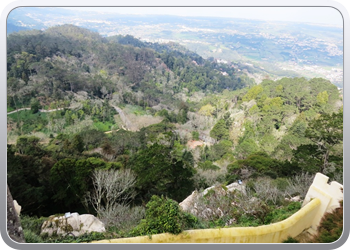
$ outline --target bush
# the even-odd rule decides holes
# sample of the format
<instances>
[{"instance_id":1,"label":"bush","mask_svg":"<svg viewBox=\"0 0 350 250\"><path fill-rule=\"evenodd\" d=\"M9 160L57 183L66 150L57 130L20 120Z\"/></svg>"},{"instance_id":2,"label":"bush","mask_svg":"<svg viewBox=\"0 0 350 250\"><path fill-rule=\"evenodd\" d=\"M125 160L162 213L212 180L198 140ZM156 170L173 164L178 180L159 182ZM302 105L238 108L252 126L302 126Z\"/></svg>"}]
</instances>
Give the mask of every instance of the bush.
<instances>
[{"instance_id":1,"label":"bush","mask_svg":"<svg viewBox=\"0 0 350 250\"><path fill-rule=\"evenodd\" d=\"M168 233L177 234L181 233L184 229L196 223L196 219L194 217L184 213L181 209L177 202L168 198L160 197L153 195L150 201L146 204L146 218L141 221L141 222L131 233L132 236L145 235L149 235L163 233Z\"/></svg>"},{"instance_id":2,"label":"bush","mask_svg":"<svg viewBox=\"0 0 350 250\"><path fill-rule=\"evenodd\" d=\"M278 178L272 181L275 186L276 186L279 191L284 192L285 192L288 186L288 182L287 179L283 178Z\"/></svg>"},{"instance_id":3,"label":"bush","mask_svg":"<svg viewBox=\"0 0 350 250\"><path fill-rule=\"evenodd\" d=\"M265 222L265 224L268 224L278 222L286 219L298 211L301 207L301 203L299 202L292 202L287 206L272 210L266 217Z\"/></svg>"},{"instance_id":4,"label":"bush","mask_svg":"<svg viewBox=\"0 0 350 250\"><path fill-rule=\"evenodd\" d=\"M107 239L109 239L113 237L112 235L108 235L105 233L93 232L91 233L86 233L80 236L76 237L70 235L64 236L53 237L44 240L43 243L81 243L95 241Z\"/></svg>"},{"instance_id":5,"label":"bush","mask_svg":"<svg viewBox=\"0 0 350 250\"><path fill-rule=\"evenodd\" d=\"M301 173L299 174L294 176L288 179L288 185L286 188L286 194L291 197L298 195L303 199L307 193L307 192L313 181L315 175L307 173Z\"/></svg>"},{"instance_id":6,"label":"bush","mask_svg":"<svg viewBox=\"0 0 350 250\"><path fill-rule=\"evenodd\" d=\"M194 175L195 189L200 190L200 189L204 189L208 187L213 186L219 183L223 183L225 180L226 170L225 168L221 168L218 170L204 170L200 168L198 168L196 174ZM233 182L232 180L230 183Z\"/></svg>"},{"instance_id":7,"label":"bush","mask_svg":"<svg viewBox=\"0 0 350 250\"><path fill-rule=\"evenodd\" d=\"M41 231L41 227L43 223L43 222L47 220L47 218L43 217L38 218L36 217L30 217L26 215L22 215L21 218L21 224L23 229L26 230L29 236L29 231L37 235L40 235Z\"/></svg>"},{"instance_id":8,"label":"bush","mask_svg":"<svg viewBox=\"0 0 350 250\"><path fill-rule=\"evenodd\" d=\"M119 233L123 233L127 232L133 228L138 225L145 216L145 208L140 206L131 207L123 205L117 205L115 211L113 211L113 217L109 218L108 225L108 230L111 231L116 231ZM101 219L103 222L107 219Z\"/></svg>"},{"instance_id":9,"label":"bush","mask_svg":"<svg viewBox=\"0 0 350 250\"><path fill-rule=\"evenodd\" d=\"M289 236L287 239L282 242L283 243L299 243L299 241Z\"/></svg>"},{"instance_id":10,"label":"bush","mask_svg":"<svg viewBox=\"0 0 350 250\"><path fill-rule=\"evenodd\" d=\"M314 243L331 243L336 241L341 237L343 230L343 201L341 201L340 206L340 207L335 209L333 212L325 214L321 221L319 226L318 229L318 234L313 238L311 242Z\"/></svg>"},{"instance_id":11,"label":"bush","mask_svg":"<svg viewBox=\"0 0 350 250\"><path fill-rule=\"evenodd\" d=\"M198 168L205 170L218 170L221 168L219 167L218 166L213 164L211 161L207 160L204 162L199 162L198 164Z\"/></svg>"},{"instance_id":12,"label":"bush","mask_svg":"<svg viewBox=\"0 0 350 250\"><path fill-rule=\"evenodd\" d=\"M195 140L199 140L199 132L197 131L192 131L192 139Z\"/></svg>"},{"instance_id":13,"label":"bush","mask_svg":"<svg viewBox=\"0 0 350 250\"><path fill-rule=\"evenodd\" d=\"M43 223L48 218L40 217L41 218L34 217L30 217L22 214L21 219L21 223L23 230L24 236L26 243L42 243L43 241L42 237L40 235L41 231L41 227Z\"/></svg>"},{"instance_id":14,"label":"bush","mask_svg":"<svg viewBox=\"0 0 350 250\"><path fill-rule=\"evenodd\" d=\"M24 236L26 244L27 243L42 243L43 241L43 240L40 236L36 234L32 231L31 230L23 229Z\"/></svg>"},{"instance_id":15,"label":"bush","mask_svg":"<svg viewBox=\"0 0 350 250\"><path fill-rule=\"evenodd\" d=\"M104 123L99 121L98 122L94 122L94 128L95 128L99 131L105 132L111 130L111 127L115 124L113 124L110 122L104 122Z\"/></svg>"},{"instance_id":16,"label":"bush","mask_svg":"<svg viewBox=\"0 0 350 250\"><path fill-rule=\"evenodd\" d=\"M230 224L230 220L235 218L237 207L231 204L235 201L235 192L231 192L227 190L226 186L222 185L217 185L213 187L195 195L192 201L189 205L186 210L189 211L194 211L195 215L204 223L211 227L223 227Z\"/></svg>"}]
</instances>

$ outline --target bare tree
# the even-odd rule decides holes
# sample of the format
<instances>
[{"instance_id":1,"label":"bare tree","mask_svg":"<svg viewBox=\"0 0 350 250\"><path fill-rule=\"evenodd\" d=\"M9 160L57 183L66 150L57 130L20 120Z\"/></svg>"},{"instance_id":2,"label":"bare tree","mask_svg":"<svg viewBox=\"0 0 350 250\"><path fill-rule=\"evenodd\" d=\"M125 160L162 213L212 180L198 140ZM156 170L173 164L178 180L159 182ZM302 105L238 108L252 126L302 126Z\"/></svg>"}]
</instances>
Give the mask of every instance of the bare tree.
<instances>
[{"instance_id":1,"label":"bare tree","mask_svg":"<svg viewBox=\"0 0 350 250\"><path fill-rule=\"evenodd\" d=\"M220 170L204 170L199 168L198 167L197 172L194 177L194 180L197 186L199 186L199 183L203 181L204 181L207 186L213 186L219 184L219 179L223 179L226 173L227 173L227 169L225 168L220 168Z\"/></svg>"},{"instance_id":2,"label":"bare tree","mask_svg":"<svg viewBox=\"0 0 350 250\"><path fill-rule=\"evenodd\" d=\"M288 186L286 190L286 196L293 197L291 196L299 195L302 199L305 197L308 190L312 183L315 176L315 175L307 173L301 173L289 179L288 180Z\"/></svg>"},{"instance_id":3,"label":"bare tree","mask_svg":"<svg viewBox=\"0 0 350 250\"><path fill-rule=\"evenodd\" d=\"M284 200L284 196L283 192L279 190L275 184L273 184L272 179L268 178L264 177L266 178L259 178L254 181L254 188L256 193L258 197L266 203L270 202L275 205L283 201Z\"/></svg>"},{"instance_id":4,"label":"bare tree","mask_svg":"<svg viewBox=\"0 0 350 250\"><path fill-rule=\"evenodd\" d=\"M120 170L111 169L109 170L103 170L99 169L94 171L92 176L93 184L93 191L86 194L85 201L87 204L91 204L94 209L97 213L98 217L105 221L107 225L111 223L113 219L117 215L120 210L120 207L127 207L130 201L134 198L136 194L134 190L134 186L136 181L136 176L130 169Z\"/></svg>"}]
</instances>

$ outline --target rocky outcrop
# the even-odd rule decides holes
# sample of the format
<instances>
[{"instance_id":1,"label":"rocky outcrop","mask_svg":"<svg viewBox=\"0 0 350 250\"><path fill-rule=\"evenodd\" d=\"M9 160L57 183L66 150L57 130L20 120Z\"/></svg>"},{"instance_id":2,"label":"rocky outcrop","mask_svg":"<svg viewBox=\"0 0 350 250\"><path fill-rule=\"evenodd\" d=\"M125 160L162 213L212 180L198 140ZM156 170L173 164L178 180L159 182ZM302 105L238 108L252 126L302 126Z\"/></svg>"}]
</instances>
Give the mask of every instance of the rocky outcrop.
<instances>
[{"instance_id":1,"label":"rocky outcrop","mask_svg":"<svg viewBox=\"0 0 350 250\"><path fill-rule=\"evenodd\" d=\"M20 216L21 207L17 202L16 200L13 200L15 210L16 210L18 216Z\"/></svg>"},{"instance_id":2,"label":"rocky outcrop","mask_svg":"<svg viewBox=\"0 0 350 250\"><path fill-rule=\"evenodd\" d=\"M94 216L90 214L86 214L80 215L77 213L67 213L63 216L56 216L54 215L50 216L48 220L43 223L41 230L41 234L48 234L49 236L54 235L64 235L71 234L69 235L79 236L85 233L98 232L105 232L105 227L103 223L98 219Z\"/></svg>"},{"instance_id":3,"label":"rocky outcrop","mask_svg":"<svg viewBox=\"0 0 350 250\"><path fill-rule=\"evenodd\" d=\"M21 225L20 219L16 211L14 204L13 199L8 186L7 187L7 231L10 238L15 241L19 243L25 243L24 234Z\"/></svg>"},{"instance_id":4,"label":"rocky outcrop","mask_svg":"<svg viewBox=\"0 0 350 250\"><path fill-rule=\"evenodd\" d=\"M178 205L183 209L183 210L195 215L199 215L204 218L208 218L210 214L211 215L214 214L219 216L220 217L224 215L224 214L220 208L220 207L211 208L208 207L204 208L199 208L197 203L199 202L200 198L205 196L209 191L213 189L217 195L223 196L227 194L229 192L233 192L234 190L238 190L244 194L246 193L245 189L245 185L239 184L236 182L226 186L213 186L209 187L201 192L195 191Z\"/></svg>"}]
</instances>

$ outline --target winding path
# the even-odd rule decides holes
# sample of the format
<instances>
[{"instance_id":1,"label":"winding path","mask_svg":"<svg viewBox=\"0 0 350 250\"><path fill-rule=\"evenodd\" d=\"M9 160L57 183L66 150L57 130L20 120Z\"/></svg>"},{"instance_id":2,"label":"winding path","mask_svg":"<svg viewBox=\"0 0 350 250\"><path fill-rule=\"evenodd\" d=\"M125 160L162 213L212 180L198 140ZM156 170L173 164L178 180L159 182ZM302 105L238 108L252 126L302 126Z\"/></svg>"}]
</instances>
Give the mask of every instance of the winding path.
<instances>
[{"instance_id":1,"label":"winding path","mask_svg":"<svg viewBox=\"0 0 350 250\"><path fill-rule=\"evenodd\" d=\"M122 121L125 125L126 128L125 129L131 131L135 131L136 129L131 122L126 116L122 110L118 107L111 104L109 105L114 108L118 113L119 114ZM62 110L65 108L56 108L58 109L53 109L49 110L39 109L39 112L46 113L52 112L60 110ZM7 115L15 113L21 111L25 110L29 110L32 108L21 108L7 113ZM124 129L124 127L122 128ZM68 108L69 110L69 107Z\"/></svg>"},{"instance_id":2,"label":"winding path","mask_svg":"<svg viewBox=\"0 0 350 250\"><path fill-rule=\"evenodd\" d=\"M63 110L65 108L57 108L59 109L55 109L49 110L39 109L39 112L45 113L57 111L59 110ZM22 109L18 109L7 113L7 115L21 111L25 110L29 110L32 108L20 108Z\"/></svg>"}]
</instances>

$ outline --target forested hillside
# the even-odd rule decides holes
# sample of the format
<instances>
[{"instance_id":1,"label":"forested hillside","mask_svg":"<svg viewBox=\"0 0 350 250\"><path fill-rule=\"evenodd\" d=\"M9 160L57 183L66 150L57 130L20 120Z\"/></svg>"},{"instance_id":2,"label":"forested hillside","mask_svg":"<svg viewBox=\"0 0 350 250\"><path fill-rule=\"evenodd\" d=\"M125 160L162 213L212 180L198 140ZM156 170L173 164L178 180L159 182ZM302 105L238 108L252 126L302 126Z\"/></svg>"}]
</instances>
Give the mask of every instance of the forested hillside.
<instances>
[{"instance_id":1,"label":"forested hillside","mask_svg":"<svg viewBox=\"0 0 350 250\"><path fill-rule=\"evenodd\" d=\"M10 34L8 38L8 84L10 96L23 99L24 105L32 96L33 92L48 99L63 99L65 91L85 91L93 96L102 97L110 96L116 93L123 97L128 95L135 100L134 93L140 91L145 95L140 102L145 102L150 106L159 103L163 95L167 96L177 93L186 88L191 92L202 90L207 91L221 91L225 89L237 89L247 86L252 83L246 77L237 75L233 69L226 69L221 65L210 63L194 53L189 54L163 46L159 46L156 51L147 47L157 47L147 45L136 47L121 44L116 42L112 39L106 40L96 33L70 25L66 25L48 29L47 31L30 31ZM227 77L220 73L225 70L229 71ZM18 91L25 88L24 94Z\"/></svg>"},{"instance_id":2,"label":"forested hillside","mask_svg":"<svg viewBox=\"0 0 350 250\"><path fill-rule=\"evenodd\" d=\"M177 44L171 43L165 45L145 43L130 36L117 36L106 39L96 33L70 25L63 25L43 31L33 30L9 34L7 41L7 105L8 115L7 178L12 195L22 207L22 212L29 221L35 216L47 216L68 211L95 214L105 222L110 233L121 237L162 232L153 222L151 209L163 205L176 206L195 190L200 191L213 185L222 187L241 179L257 201L247 205L247 200L238 191L221 198L212 191L197 206L221 207L222 214L203 217L180 212L181 229L232 226L232 217L237 225L258 225L272 223L295 211L301 205L285 200L298 195L303 196L315 172L321 172L342 183L343 161L343 109L342 98L336 86L324 79L286 78L274 81L266 79L259 85L229 64L219 64L205 59ZM96 204L95 187L104 188L109 182L123 185L122 192L99 197L103 203ZM242 204L238 207L231 207L233 200ZM109 181L108 176L124 176ZM255 209L249 210L243 204Z\"/></svg>"}]
</instances>

